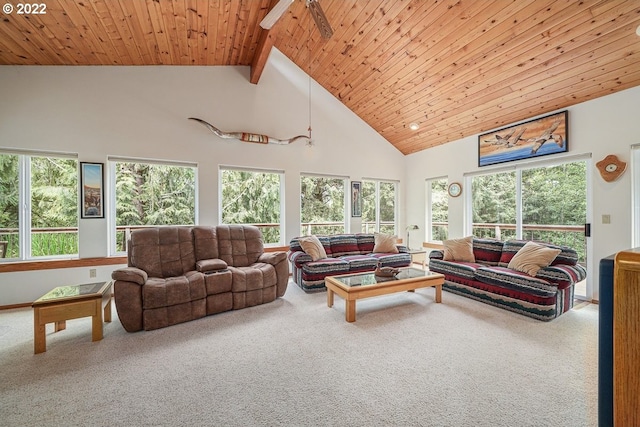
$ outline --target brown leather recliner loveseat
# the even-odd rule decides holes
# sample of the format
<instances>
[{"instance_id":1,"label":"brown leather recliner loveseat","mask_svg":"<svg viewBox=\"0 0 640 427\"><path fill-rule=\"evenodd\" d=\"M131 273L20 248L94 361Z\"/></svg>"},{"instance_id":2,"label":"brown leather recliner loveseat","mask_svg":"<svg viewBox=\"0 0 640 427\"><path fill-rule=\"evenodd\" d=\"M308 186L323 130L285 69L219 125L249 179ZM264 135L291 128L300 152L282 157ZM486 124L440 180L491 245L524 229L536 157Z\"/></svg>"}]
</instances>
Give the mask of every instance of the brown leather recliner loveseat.
<instances>
[{"instance_id":1,"label":"brown leather recliner loveseat","mask_svg":"<svg viewBox=\"0 0 640 427\"><path fill-rule=\"evenodd\" d=\"M174 226L143 229L132 231L128 246L128 267L113 271L115 303L119 318L126 331L131 332L143 329L152 330L222 312L266 303L284 295L288 284L289 270L286 252L264 252L262 235L258 227L245 225L222 225L185 227Z\"/></svg>"}]
</instances>

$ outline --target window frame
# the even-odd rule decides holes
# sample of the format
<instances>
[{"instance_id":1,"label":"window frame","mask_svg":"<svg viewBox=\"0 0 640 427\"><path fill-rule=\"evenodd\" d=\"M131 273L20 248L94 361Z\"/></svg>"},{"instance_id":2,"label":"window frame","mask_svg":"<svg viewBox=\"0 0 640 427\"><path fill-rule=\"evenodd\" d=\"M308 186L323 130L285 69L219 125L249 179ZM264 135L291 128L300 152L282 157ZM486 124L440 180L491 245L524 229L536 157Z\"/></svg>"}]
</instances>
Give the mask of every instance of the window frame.
<instances>
[{"instance_id":1,"label":"window frame","mask_svg":"<svg viewBox=\"0 0 640 427\"><path fill-rule=\"evenodd\" d=\"M218 201L218 220L219 224L226 224L222 222L223 216L223 180L222 173L226 170L253 173L272 174L279 175L279 210L279 241L275 243L264 243L264 247L278 247L284 245L285 237L285 204L286 200L285 187L285 171L283 170L246 167L223 165L219 165L218 170ZM250 226L254 224L246 224Z\"/></svg>"},{"instance_id":2,"label":"window frame","mask_svg":"<svg viewBox=\"0 0 640 427\"><path fill-rule=\"evenodd\" d=\"M398 208L399 190L399 181L395 180L371 178L362 178L363 187L366 182L374 183L375 187L374 193L375 203L375 216L374 220L375 224L375 229L377 232L381 232L381 204L380 190L381 184L392 184L394 187L394 208L393 231L392 235L399 235L398 220L399 206ZM361 225L360 232L364 232Z\"/></svg>"},{"instance_id":3,"label":"window frame","mask_svg":"<svg viewBox=\"0 0 640 427\"><path fill-rule=\"evenodd\" d=\"M0 262L35 261L56 260L74 258L79 257L79 218L80 214L79 183L79 164L78 153L15 149L2 147L0 151L0 155L10 155L18 157L18 172L17 176L18 182L18 240L19 244L18 257L0 259ZM32 245L33 241L32 236L33 225L32 220L32 158L45 158L68 159L76 161L76 223L75 227L78 241L75 252L71 254L61 254L37 256L33 256Z\"/></svg>"},{"instance_id":4,"label":"window frame","mask_svg":"<svg viewBox=\"0 0 640 427\"><path fill-rule=\"evenodd\" d=\"M301 172L298 179L299 187L299 205L298 205L300 221L298 225L298 229L301 234L299 235L306 235L302 231L303 227L301 191L302 191L302 177L322 178L343 180L343 203L344 207L343 212L344 217L343 226L344 232L347 233L350 231L350 178L346 176L314 173L309 173Z\"/></svg>"},{"instance_id":5,"label":"window frame","mask_svg":"<svg viewBox=\"0 0 640 427\"><path fill-rule=\"evenodd\" d=\"M109 228L108 239L108 252L110 256L119 256L126 255L126 250L120 250L117 248L116 201L116 163L137 163L194 168L194 225L199 224L199 196L198 173L198 164L193 162L185 162L143 158L108 156L106 166L106 173L105 182L108 183L105 190L107 195L105 199L109 204L105 208ZM125 241L129 239L125 232Z\"/></svg>"},{"instance_id":6,"label":"window frame","mask_svg":"<svg viewBox=\"0 0 640 427\"><path fill-rule=\"evenodd\" d=\"M448 176L438 176L440 177L427 178L425 181L425 194L426 205L425 236L427 242L436 243L442 243L442 240L434 239L433 232L433 212L432 208L433 204L433 182L443 180L445 181L445 187L448 186L449 182ZM447 237L448 233L449 216L448 214L449 210L448 193L446 193L447 199Z\"/></svg>"},{"instance_id":7,"label":"window frame","mask_svg":"<svg viewBox=\"0 0 640 427\"><path fill-rule=\"evenodd\" d=\"M473 205L472 194L472 181L474 177L491 175L495 175L500 173L511 172L515 172L516 196L515 205L516 223L516 238L521 239L523 234L522 213L522 205L523 207L521 182L522 178L522 171L540 168L545 168L557 166L569 163L581 162L585 162L586 172L586 192L587 202L586 221L592 224L592 210L589 202L592 198L590 185L591 179L591 169L592 157L590 152L586 154L582 154L561 156L553 159L537 160L517 163L506 167L497 167L464 174L464 179L465 187L470 190L465 192L464 201L465 206L464 225L464 235L468 235L472 234L473 224L473 214L472 209ZM590 251L590 239L587 239L588 259Z\"/></svg>"}]
</instances>

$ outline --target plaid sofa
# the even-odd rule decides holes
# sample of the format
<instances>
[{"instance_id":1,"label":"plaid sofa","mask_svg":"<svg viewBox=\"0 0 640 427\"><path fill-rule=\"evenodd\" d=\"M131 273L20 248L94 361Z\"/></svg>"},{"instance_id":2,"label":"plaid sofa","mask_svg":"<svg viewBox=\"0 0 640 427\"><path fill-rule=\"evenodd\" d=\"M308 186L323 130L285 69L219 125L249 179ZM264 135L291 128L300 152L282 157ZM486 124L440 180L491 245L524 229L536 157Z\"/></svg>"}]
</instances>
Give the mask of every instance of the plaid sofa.
<instances>
[{"instance_id":1,"label":"plaid sofa","mask_svg":"<svg viewBox=\"0 0 640 427\"><path fill-rule=\"evenodd\" d=\"M379 261L383 266L398 267L410 266L411 262L411 257L406 246L398 245L399 253L373 253L375 243L373 234L342 234L326 236L317 236L326 251L327 258L315 261L307 254L303 250L297 237L291 240L288 258L291 263L292 276L295 283L299 285L304 291L321 291L326 290L324 282L325 277L344 274L370 271L374 271Z\"/></svg>"},{"instance_id":2,"label":"plaid sofa","mask_svg":"<svg viewBox=\"0 0 640 427\"><path fill-rule=\"evenodd\" d=\"M545 243L537 242L561 250L550 266L540 269L536 276L513 270L507 267L513 256L528 242L521 240L511 240L504 242L498 240L473 238L473 248L475 262L461 262L443 261L443 251L433 250L429 256L429 270L446 275L443 288L451 292L522 314L540 320L550 321L572 308L575 283L585 280L586 270L578 262L577 253L573 249Z\"/></svg>"}]
</instances>

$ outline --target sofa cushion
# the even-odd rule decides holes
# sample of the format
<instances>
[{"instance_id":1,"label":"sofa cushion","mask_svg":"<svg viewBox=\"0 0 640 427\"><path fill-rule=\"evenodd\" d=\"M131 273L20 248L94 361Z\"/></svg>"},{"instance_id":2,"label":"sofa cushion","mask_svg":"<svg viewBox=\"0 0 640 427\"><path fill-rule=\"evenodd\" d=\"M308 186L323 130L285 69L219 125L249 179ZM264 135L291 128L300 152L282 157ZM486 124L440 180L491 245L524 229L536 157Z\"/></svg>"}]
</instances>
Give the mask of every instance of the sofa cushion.
<instances>
[{"instance_id":1,"label":"sofa cushion","mask_svg":"<svg viewBox=\"0 0 640 427\"><path fill-rule=\"evenodd\" d=\"M301 245L299 239L302 237L295 237L290 241L289 256L291 260L291 254L298 252L305 253ZM316 235L316 236L322 245L327 255L327 257L331 257L330 239L329 236Z\"/></svg>"},{"instance_id":2,"label":"sofa cushion","mask_svg":"<svg viewBox=\"0 0 640 427\"><path fill-rule=\"evenodd\" d=\"M560 246L544 242L535 242L551 248L560 249L561 251L556 257L551 264L552 266L557 265L573 265L577 264L578 258L577 252L571 248L563 246ZM506 268L513 257L528 241L524 240L517 240L513 239L505 242L499 264L498 265Z\"/></svg>"},{"instance_id":3,"label":"sofa cushion","mask_svg":"<svg viewBox=\"0 0 640 427\"><path fill-rule=\"evenodd\" d=\"M361 234L356 234L356 238L360 254L368 254L372 252L375 245L374 235L369 233L359 233Z\"/></svg>"},{"instance_id":4,"label":"sofa cushion","mask_svg":"<svg viewBox=\"0 0 640 427\"><path fill-rule=\"evenodd\" d=\"M557 286L537 277L532 277L525 273L503 267L481 267L476 270L475 275L476 280L485 283L511 289L515 289L523 292L541 296L547 296L552 297L556 295L557 290Z\"/></svg>"},{"instance_id":5,"label":"sofa cushion","mask_svg":"<svg viewBox=\"0 0 640 427\"><path fill-rule=\"evenodd\" d=\"M217 227L205 226L195 226L193 228L194 244L196 260L215 259L219 258L217 235Z\"/></svg>"},{"instance_id":6,"label":"sofa cushion","mask_svg":"<svg viewBox=\"0 0 640 427\"><path fill-rule=\"evenodd\" d=\"M355 234L343 234L339 235L330 236L331 256L334 257L339 257L349 255L359 255L360 253L357 240Z\"/></svg>"},{"instance_id":7,"label":"sofa cushion","mask_svg":"<svg viewBox=\"0 0 640 427\"><path fill-rule=\"evenodd\" d=\"M204 298L206 297L205 283L203 274L194 271L182 276L163 278L151 277L142 288L143 309L148 309L157 308L181 304Z\"/></svg>"},{"instance_id":8,"label":"sofa cushion","mask_svg":"<svg viewBox=\"0 0 640 427\"><path fill-rule=\"evenodd\" d=\"M158 228L140 229L132 232L128 250L130 267L136 267L144 271L151 277L172 277L184 275L188 271L195 270L195 259L192 230L188 227L156 227Z\"/></svg>"},{"instance_id":9,"label":"sofa cushion","mask_svg":"<svg viewBox=\"0 0 640 427\"><path fill-rule=\"evenodd\" d=\"M275 268L273 265L264 263L256 263L250 266L240 267L228 267L232 274L232 292L242 292L265 288L277 285L277 277Z\"/></svg>"},{"instance_id":10,"label":"sofa cushion","mask_svg":"<svg viewBox=\"0 0 640 427\"><path fill-rule=\"evenodd\" d=\"M411 264L411 255L406 252L401 252L396 254L376 253L369 254L369 256L377 260L377 262L380 262L382 267L402 267L407 266Z\"/></svg>"},{"instance_id":11,"label":"sofa cushion","mask_svg":"<svg viewBox=\"0 0 640 427\"><path fill-rule=\"evenodd\" d=\"M498 265L502 254L502 250L504 245L504 241L488 238L473 238L473 250L475 261L484 264L493 266Z\"/></svg>"},{"instance_id":12,"label":"sofa cushion","mask_svg":"<svg viewBox=\"0 0 640 427\"><path fill-rule=\"evenodd\" d=\"M326 252L322 244L317 236L312 235L298 238L298 241L303 251L311 257L312 261L318 261L316 260L327 258Z\"/></svg>"},{"instance_id":13,"label":"sofa cushion","mask_svg":"<svg viewBox=\"0 0 640 427\"><path fill-rule=\"evenodd\" d=\"M302 266L302 278L306 281L313 281L322 280L329 275L336 275L349 273L349 269L350 267L348 262L339 258L327 258L322 260L309 262Z\"/></svg>"},{"instance_id":14,"label":"sofa cushion","mask_svg":"<svg viewBox=\"0 0 640 427\"><path fill-rule=\"evenodd\" d=\"M339 258L349 263L349 271L354 272L371 271L375 269L379 260L367 255L350 255L348 256L344 256Z\"/></svg>"},{"instance_id":15,"label":"sofa cushion","mask_svg":"<svg viewBox=\"0 0 640 427\"><path fill-rule=\"evenodd\" d=\"M527 273L531 276L535 276L541 268L549 266L554 259L561 251L560 249L550 248L534 242L527 242L513 257L509 263L508 268Z\"/></svg>"},{"instance_id":16,"label":"sofa cushion","mask_svg":"<svg viewBox=\"0 0 640 427\"><path fill-rule=\"evenodd\" d=\"M473 236L469 236L461 239L451 239L443 241L444 251L444 261L476 262L473 250Z\"/></svg>"},{"instance_id":17,"label":"sofa cushion","mask_svg":"<svg viewBox=\"0 0 640 427\"><path fill-rule=\"evenodd\" d=\"M398 249L396 245L397 240L397 236L387 234L379 233L374 233L374 238L375 244L372 252L377 253L399 253Z\"/></svg>"},{"instance_id":18,"label":"sofa cushion","mask_svg":"<svg viewBox=\"0 0 640 427\"><path fill-rule=\"evenodd\" d=\"M216 227L219 253L219 258L223 260L229 265L237 267L243 267L248 266L256 262L264 250L261 231L255 226L247 225L220 225Z\"/></svg>"},{"instance_id":19,"label":"sofa cushion","mask_svg":"<svg viewBox=\"0 0 640 427\"><path fill-rule=\"evenodd\" d=\"M484 265L478 263L456 262L445 261L441 259L431 258L429 264L429 270L449 276L458 277L473 280L475 277L475 271Z\"/></svg>"}]
</instances>

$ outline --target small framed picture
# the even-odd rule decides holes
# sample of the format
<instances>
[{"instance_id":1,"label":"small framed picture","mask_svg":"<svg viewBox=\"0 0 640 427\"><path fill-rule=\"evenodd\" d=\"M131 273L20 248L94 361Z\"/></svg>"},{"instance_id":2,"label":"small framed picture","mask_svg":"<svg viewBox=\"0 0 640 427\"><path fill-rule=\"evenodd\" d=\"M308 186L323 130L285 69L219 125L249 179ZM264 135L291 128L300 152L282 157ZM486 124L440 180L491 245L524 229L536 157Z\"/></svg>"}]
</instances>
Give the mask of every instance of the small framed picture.
<instances>
[{"instance_id":1,"label":"small framed picture","mask_svg":"<svg viewBox=\"0 0 640 427\"><path fill-rule=\"evenodd\" d=\"M352 217L362 217L362 202L361 185L361 181L351 181L351 201Z\"/></svg>"},{"instance_id":2,"label":"small framed picture","mask_svg":"<svg viewBox=\"0 0 640 427\"><path fill-rule=\"evenodd\" d=\"M81 205L81 218L104 218L104 177L103 173L104 163L96 163L80 162L80 183Z\"/></svg>"}]
</instances>

